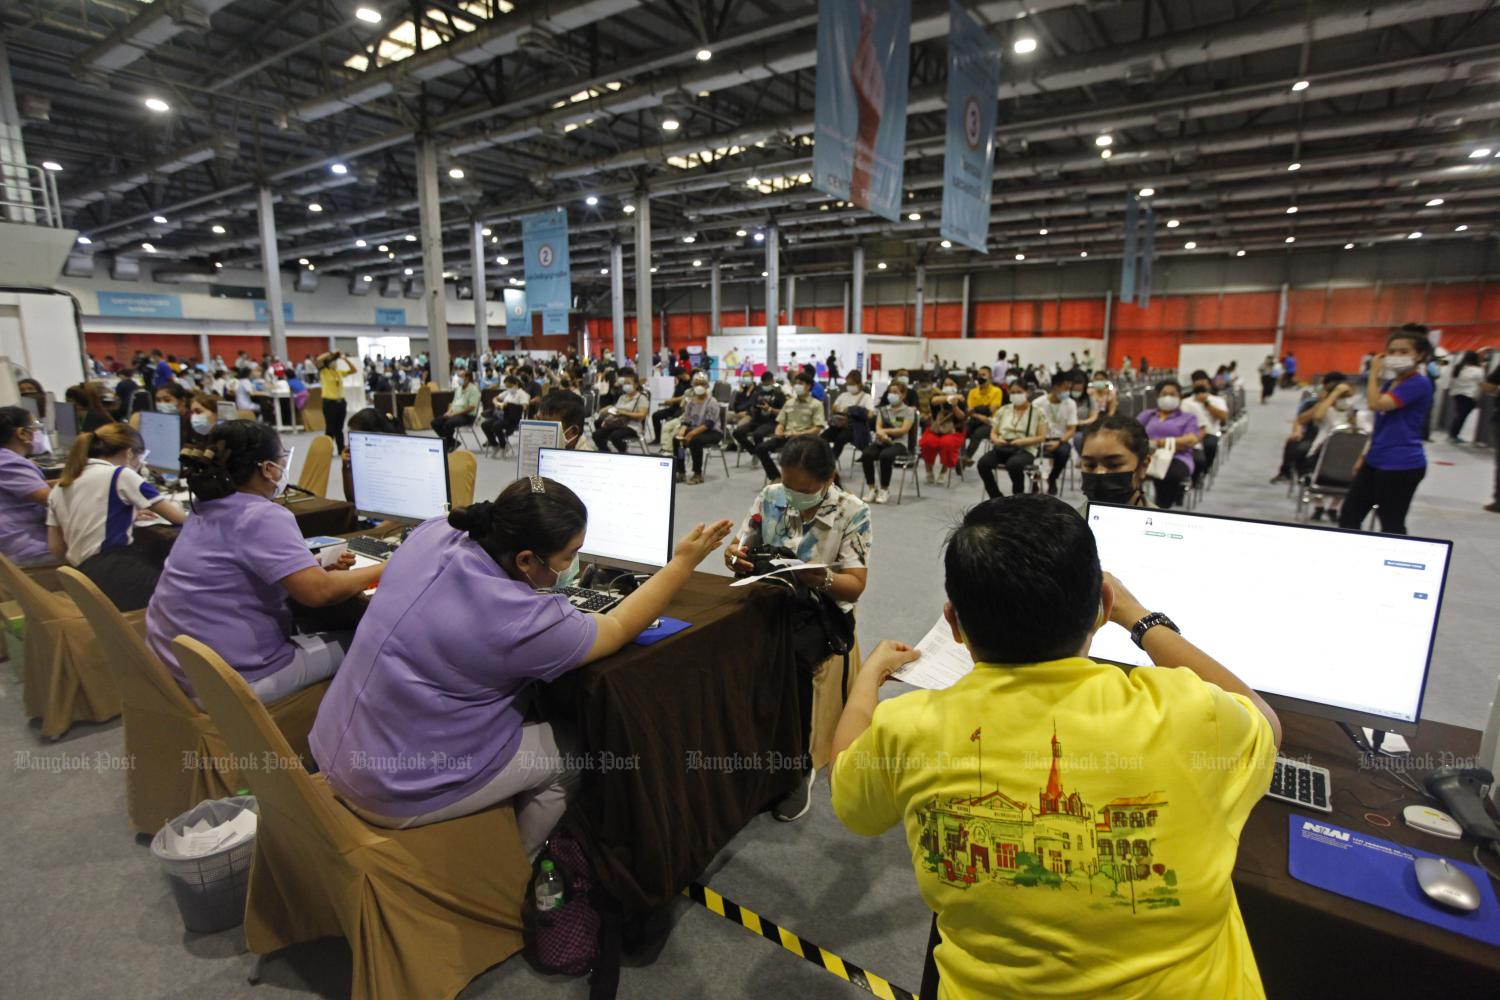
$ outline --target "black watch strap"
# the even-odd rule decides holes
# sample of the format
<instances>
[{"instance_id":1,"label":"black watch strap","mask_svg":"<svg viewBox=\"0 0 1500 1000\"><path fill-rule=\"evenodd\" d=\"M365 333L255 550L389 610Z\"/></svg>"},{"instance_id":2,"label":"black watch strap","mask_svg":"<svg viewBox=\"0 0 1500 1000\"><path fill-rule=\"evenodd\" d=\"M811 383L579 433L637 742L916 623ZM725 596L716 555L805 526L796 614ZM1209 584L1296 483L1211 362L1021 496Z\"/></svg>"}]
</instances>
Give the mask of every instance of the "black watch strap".
<instances>
[{"instance_id":1,"label":"black watch strap","mask_svg":"<svg viewBox=\"0 0 1500 1000\"><path fill-rule=\"evenodd\" d=\"M1139 620L1131 629L1131 639L1138 647L1142 647L1144 637L1149 630L1159 625L1169 628L1181 635L1180 629L1168 616L1160 612L1152 612Z\"/></svg>"}]
</instances>

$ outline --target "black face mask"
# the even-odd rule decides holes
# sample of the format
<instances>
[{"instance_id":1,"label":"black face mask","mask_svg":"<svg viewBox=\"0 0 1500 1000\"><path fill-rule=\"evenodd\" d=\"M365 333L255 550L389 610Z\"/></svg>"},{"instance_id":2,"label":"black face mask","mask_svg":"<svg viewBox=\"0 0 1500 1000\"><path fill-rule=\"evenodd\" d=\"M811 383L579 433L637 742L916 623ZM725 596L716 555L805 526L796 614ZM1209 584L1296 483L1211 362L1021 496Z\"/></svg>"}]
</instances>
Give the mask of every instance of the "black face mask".
<instances>
[{"instance_id":1,"label":"black face mask","mask_svg":"<svg viewBox=\"0 0 1500 1000\"><path fill-rule=\"evenodd\" d=\"M1081 487L1084 494L1090 501L1105 503L1128 504L1133 498L1136 492L1134 480L1135 473L1131 471L1105 473L1081 473Z\"/></svg>"}]
</instances>

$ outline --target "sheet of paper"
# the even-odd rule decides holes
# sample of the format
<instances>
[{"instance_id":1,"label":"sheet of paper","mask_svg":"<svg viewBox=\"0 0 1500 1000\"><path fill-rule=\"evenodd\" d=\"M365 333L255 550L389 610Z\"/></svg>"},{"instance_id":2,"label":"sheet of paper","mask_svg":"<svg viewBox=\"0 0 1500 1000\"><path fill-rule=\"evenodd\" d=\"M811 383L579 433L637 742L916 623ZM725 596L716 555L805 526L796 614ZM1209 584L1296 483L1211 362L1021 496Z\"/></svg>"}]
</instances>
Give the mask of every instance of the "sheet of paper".
<instances>
[{"instance_id":1,"label":"sheet of paper","mask_svg":"<svg viewBox=\"0 0 1500 1000\"><path fill-rule=\"evenodd\" d=\"M538 453L541 448L558 448L561 431L561 424L554 421L522 420L519 425L517 455L517 478L524 478L537 474L538 464Z\"/></svg>"},{"instance_id":2,"label":"sheet of paper","mask_svg":"<svg viewBox=\"0 0 1500 1000\"><path fill-rule=\"evenodd\" d=\"M356 552L354 556L354 562L350 570L356 570L378 565L380 561Z\"/></svg>"},{"instance_id":3,"label":"sheet of paper","mask_svg":"<svg viewBox=\"0 0 1500 1000\"><path fill-rule=\"evenodd\" d=\"M326 568L337 564L340 558L348 549L347 541L342 541L335 544L325 545L317 550L316 557L320 565Z\"/></svg>"},{"instance_id":4,"label":"sheet of paper","mask_svg":"<svg viewBox=\"0 0 1500 1000\"><path fill-rule=\"evenodd\" d=\"M920 654L918 658L894 672L893 677L916 687L935 690L947 689L972 671L974 663L966 647L952 639L952 631L946 620L941 617L915 647Z\"/></svg>"},{"instance_id":5,"label":"sheet of paper","mask_svg":"<svg viewBox=\"0 0 1500 1000\"><path fill-rule=\"evenodd\" d=\"M741 587L774 576L806 569L828 568L826 564L810 563L781 558L771 560L778 568L764 574L741 578L730 584L731 587Z\"/></svg>"}]
</instances>

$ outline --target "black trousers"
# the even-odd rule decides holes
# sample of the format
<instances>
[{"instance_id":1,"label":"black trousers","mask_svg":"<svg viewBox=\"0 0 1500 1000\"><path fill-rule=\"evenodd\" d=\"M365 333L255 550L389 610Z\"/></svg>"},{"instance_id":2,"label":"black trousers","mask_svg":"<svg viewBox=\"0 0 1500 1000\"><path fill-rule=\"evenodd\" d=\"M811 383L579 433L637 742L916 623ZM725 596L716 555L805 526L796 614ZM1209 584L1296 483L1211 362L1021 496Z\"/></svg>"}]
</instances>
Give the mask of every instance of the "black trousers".
<instances>
[{"instance_id":1,"label":"black trousers","mask_svg":"<svg viewBox=\"0 0 1500 1000\"><path fill-rule=\"evenodd\" d=\"M1289 441L1284 444L1282 463L1277 475L1289 477L1308 474L1311 470L1309 455L1313 438L1308 436L1294 441Z\"/></svg>"},{"instance_id":2,"label":"black trousers","mask_svg":"<svg viewBox=\"0 0 1500 1000\"><path fill-rule=\"evenodd\" d=\"M603 452L613 446L616 451L622 454L626 453L628 449L628 442L638 436L637 431L631 427L615 427L615 428L596 430L592 436L598 451Z\"/></svg>"},{"instance_id":3,"label":"black trousers","mask_svg":"<svg viewBox=\"0 0 1500 1000\"><path fill-rule=\"evenodd\" d=\"M1426 467L1407 470L1380 470L1364 464L1356 475L1340 512L1339 527L1358 529L1373 507L1378 507L1377 514L1383 533L1407 535L1406 516L1417 487L1425 475Z\"/></svg>"},{"instance_id":4,"label":"black trousers","mask_svg":"<svg viewBox=\"0 0 1500 1000\"><path fill-rule=\"evenodd\" d=\"M1163 478L1156 481L1155 490L1156 506L1162 509L1169 509L1180 504L1191 477L1191 473L1185 461L1175 457Z\"/></svg>"},{"instance_id":5,"label":"black trousers","mask_svg":"<svg viewBox=\"0 0 1500 1000\"><path fill-rule=\"evenodd\" d=\"M865 481L870 486L877 485L875 464L879 463L880 470L879 487L883 489L889 487L892 478L895 461L907 453L905 445L873 442L863 450L861 457Z\"/></svg>"},{"instance_id":6,"label":"black trousers","mask_svg":"<svg viewBox=\"0 0 1500 1000\"><path fill-rule=\"evenodd\" d=\"M1273 395L1276 384L1274 376L1268 374L1261 376L1261 403L1264 404Z\"/></svg>"},{"instance_id":7,"label":"black trousers","mask_svg":"<svg viewBox=\"0 0 1500 1000\"><path fill-rule=\"evenodd\" d=\"M684 445L680 442L674 442L674 467L676 472L680 474L684 471L684 450L691 454L693 475L702 475L704 452L706 448L723 441L723 434L717 430L707 430L696 435Z\"/></svg>"},{"instance_id":8,"label":"black trousers","mask_svg":"<svg viewBox=\"0 0 1500 1000\"><path fill-rule=\"evenodd\" d=\"M128 546L122 546L100 551L78 566L79 571L92 582L124 613L140 610L148 606L162 571L164 562L147 547L139 542Z\"/></svg>"},{"instance_id":9,"label":"black trousers","mask_svg":"<svg viewBox=\"0 0 1500 1000\"><path fill-rule=\"evenodd\" d=\"M507 434L503 415L496 413L485 417L479 422L488 446L503 448L507 440Z\"/></svg>"},{"instance_id":10,"label":"black trousers","mask_svg":"<svg viewBox=\"0 0 1500 1000\"><path fill-rule=\"evenodd\" d=\"M1051 453L1051 468L1048 478L1049 484L1056 484L1065 468L1072 451L1071 443L1065 441L1059 443L1058 447Z\"/></svg>"},{"instance_id":11,"label":"black trousers","mask_svg":"<svg viewBox=\"0 0 1500 1000\"><path fill-rule=\"evenodd\" d=\"M1213 465L1219 450L1219 438L1215 435L1205 435L1198 447L1194 449L1195 461L1192 481L1196 486L1210 470Z\"/></svg>"},{"instance_id":12,"label":"black trousers","mask_svg":"<svg viewBox=\"0 0 1500 1000\"><path fill-rule=\"evenodd\" d=\"M772 455L782 447L790 438L774 434L761 440L755 448L755 452L761 463L767 477L772 480L780 479L780 471Z\"/></svg>"},{"instance_id":13,"label":"black trousers","mask_svg":"<svg viewBox=\"0 0 1500 1000\"><path fill-rule=\"evenodd\" d=\"M755 452L760 441L774 433L775 425L775 418L767 418L760 416L754 416L746 423L733 432L733 437L741 449L750 452Z\"/></svg>"},{"instance_id":14,"label":"black trousers","mask_svg":"<svg viewBox=\"0 0 1500 1000\"><path fill-rule=\"evenodd\" d=\"M324 399L322 403L322 410L325 421L325 434L334 439L336 453L342 453L345 447L344 428L347 412L347 404L343 399L335 400Z\"/></svg>"},{"instance_id":15,"label":"black trousers","mask_svg":"<svg viewBox=\"0 0 1500 1000\"><path fill-rule=\"evenodd\" d=\"M846 425L842 427L830 426L820 433L821 438L831 446L836 462L839 460L845 447L851 443L852 437L852 429Z\"/></svg>"},{"instance_id":16,"label":"black trousers","mask_svg":"<svg viewBox=\"0 0 1500 1000\"><path fill-rule=\"evenodd\" d=\"M1459 440L1461 431L1465 422L1470 414L1477 405L1477 399L1464 395L1456 395L1452 397L1453 403L1453 414L1449 431L1450 439Z\"/></svg>"},{"instance_id":17,"label":"black trousers","mask_svg":"<svg viewBox=\"0 0 1500 1000\"><path fill-rule=\"evenodd\" d=\"M471 425L476 421L473 413L457 415L446 415L434 417L432 421L432 427L443 440L446 448L451 450L456 446L455 435L458 428Z\"/></svg>"},{"instance_id":18,"label":"black trousers","mask_svg":"<svg viewBox=\"0 0 1500 1000\"><path fill-rule=\"evenodd\" d=\"M1003 466L1009 476L1013 490L1013 495L1020 495L1025 491L1024 478L1024 471L1035 463L1035 457L1029 451L1009 445L996 445L977 462L977 469L989 498L995 498L1001 495L997 479L996 468Z\"/></svg>"},{"instance_id":19,"label":"black trousers","mask_svg":"<svg viewBox=\"0 0 1500 1000\"><path fill-rule=\"evenodd\" d=\"M966 426L966 432L967 438L963 452L964 457L971 459L980 446L990 433L991 426L971 416L968 420Z\"/></svg>"}]
</instances>

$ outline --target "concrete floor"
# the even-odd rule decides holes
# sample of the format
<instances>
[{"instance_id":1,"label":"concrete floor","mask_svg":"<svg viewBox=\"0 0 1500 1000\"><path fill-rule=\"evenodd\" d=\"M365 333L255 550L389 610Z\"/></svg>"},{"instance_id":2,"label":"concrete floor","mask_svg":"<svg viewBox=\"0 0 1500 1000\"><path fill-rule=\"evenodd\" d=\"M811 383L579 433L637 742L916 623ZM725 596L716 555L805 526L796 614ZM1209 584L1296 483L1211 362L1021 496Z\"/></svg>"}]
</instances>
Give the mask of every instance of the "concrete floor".
<instances>
[{"instance_id":1,"label":"concrete floor","mask_svg":"<svg viewBox=\"0 0 1500 1000\"><path fill-rule=\"evenodd\" d=\"M244 978L252 963L239 930L213 935L186 934L144 839L131 837L125 823L123 776L109 765L120 749L119 725L78 726L59 744L44 743L23 716L20 688L10 670L0 675L0 801L3 898L9 912L0 927L0 996L69 998L342 997L348 994L348 952L341 942L316 942L268 961L261 985L251 989ZM916 893L908 853L899 831L866 840L846 833L833 816L822 781L811 812L796 824L779 824L761 815L726 848L704 876L707 883L733 900L909 990L918 987L929 916ZM1408 520L1412 532L1457 542L1423 718L1481 726L1495 690L1496 665L1490 633L1500 591L1500 516L1484 512L1493 476L1493 454L1440 441L1429 447L1430 468ZM674 931L655 963L623 972L621 997L855 997L857 989L685 899L673 909ZM938 615L942 597L939 551L944 532L982 493L972 475L967 482L874 510L875 537L869 589L860 603L861 638L866 647L887 636L915 642ZM1284 488L1266 485L1276 466L1293 401L1281 393L1267 407L1252 406L1250 431L1234 449L1200 510L1286 520L1293 509ZM762 479L749 465L725 479L722 468L710 464L708 484L678 490L678 534L695 520L743 516ZM480 977L462 994L466 998L584 997L584 981L545 979L515 958ZM513 462L480 458L479 496L493 495L515 475ZM1309 571L1291 554L1284 559L1287 574ZM712 558L705 569L723 571Z\"/></svg>"}]
</instances>

